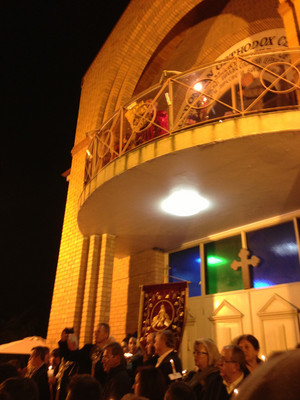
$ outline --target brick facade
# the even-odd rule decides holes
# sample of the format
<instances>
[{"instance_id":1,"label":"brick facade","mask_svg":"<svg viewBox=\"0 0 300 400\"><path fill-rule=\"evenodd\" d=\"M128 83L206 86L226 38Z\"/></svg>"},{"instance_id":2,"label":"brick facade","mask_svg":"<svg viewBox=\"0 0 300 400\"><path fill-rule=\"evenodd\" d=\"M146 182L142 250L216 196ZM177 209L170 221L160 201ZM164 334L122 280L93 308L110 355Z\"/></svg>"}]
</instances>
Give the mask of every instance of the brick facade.
<instances>
[{"instance_id":1,"label":"brick facade","mask_svg":"<svg viewBox=\"0 0 300 400\"><path fill-rule=\"evenodd\" d=\"M118 23L82 80L82 88L69 185L54 291L48 329L48 342L51 347L55 346L62 328L74 326L75 330L80 336L80 345L92 341L94 325L100 321L109 322L116 339L120 340L129 332L137 330L140 284L161 283L164 279L164 254L158 250L150 250L137 254L132 254L120 259L114 258L114 248L115 238L112 231L102 236L96 233L91 237L83 237L78 228L77 221L78 201L83 188L86 149L89 142L86 134L98 128L116 109L129 100L137 92L153 83L153 75L158 79L164 69L174 69L190 67L212 61L237 42L250 35L267 29L283 27L282 17L286 26L290 44L294 44L296 34L295 25L292 24L292 14L286 2L282 0L278 14L278 2L274 0L255 2L248 0L220 1L217 13L212 12L207 6L208 1L190 0L132 0ZM201 19L199 12L203 7L205 18ZM299 2L294 1L299 18Z\"/></svg>"}]
</instances>

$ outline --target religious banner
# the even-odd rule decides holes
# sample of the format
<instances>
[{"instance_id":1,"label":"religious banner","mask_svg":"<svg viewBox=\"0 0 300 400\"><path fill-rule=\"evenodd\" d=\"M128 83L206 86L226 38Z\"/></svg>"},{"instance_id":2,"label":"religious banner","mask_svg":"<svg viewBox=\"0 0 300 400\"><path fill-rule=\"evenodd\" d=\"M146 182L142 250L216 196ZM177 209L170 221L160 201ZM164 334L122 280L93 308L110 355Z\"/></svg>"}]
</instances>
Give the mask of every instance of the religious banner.
<instances>
[{"instance_id":1,"label":"religious banner","mask_svg":"<svg viewBox=\"0 0 300 400\"><path fill-rule=\"evenodd\" d=\"M153 332L160 332L167 329L172 330L176 338L176 350L178 350L182 339L184 327L186 306L188 294L188 282L182 282L178 283L171 283L152 285L144 285L141 289L140 309L139 328L139 335L140 344L143 348L145 347L147 335Z\"/></svg>"}]
</instances>

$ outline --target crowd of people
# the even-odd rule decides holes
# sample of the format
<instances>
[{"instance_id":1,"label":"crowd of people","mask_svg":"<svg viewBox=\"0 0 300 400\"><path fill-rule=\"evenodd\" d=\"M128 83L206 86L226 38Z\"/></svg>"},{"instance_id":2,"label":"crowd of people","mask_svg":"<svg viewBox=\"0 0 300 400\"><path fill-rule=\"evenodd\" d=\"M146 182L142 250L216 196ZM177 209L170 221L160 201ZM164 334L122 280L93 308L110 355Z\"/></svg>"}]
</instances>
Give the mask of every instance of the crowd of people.
<instances>
[{"instance_id":1,"label":"crowd of people","mask_svg":"<svg viewBox=\"0 0 300 400\"><path fill-rule=\"evenodd\" d=\"M15 360L0 364L0 400L181 400L227 400L231 399L254 400L276 400L285 397L290 400L298 399L300 392L300 382L298 375L300 368L300 349L295 349L290 351L274 353L266 363L259 358L259 341L250 334L241 336L220 350L212 339L204 338L197 339L194 343L193 352L195 368L193 371L183 371L180 358L175 348L175 336L171 330L152 332L147 335L145 348L140 348L136 337L131 336L118 343L110 334L110 328L106 323L100 323L95 329L95 344L87 344L79 350L77 338L72 329L64 329L57 347L50 353L48 347L33 347L26 367L22 370Z\"/></svg>"}]
</instances>

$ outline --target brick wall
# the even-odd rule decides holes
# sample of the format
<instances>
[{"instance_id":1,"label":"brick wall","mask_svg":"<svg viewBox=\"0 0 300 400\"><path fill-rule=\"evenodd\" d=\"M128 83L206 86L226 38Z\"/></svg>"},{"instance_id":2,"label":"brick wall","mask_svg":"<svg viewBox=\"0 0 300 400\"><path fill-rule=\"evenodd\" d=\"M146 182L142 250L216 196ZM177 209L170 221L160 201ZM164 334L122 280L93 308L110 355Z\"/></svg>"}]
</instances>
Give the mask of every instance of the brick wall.
<instances>
[{"instance_id":1,"label":"brick wall","mask_svg":"<svg viewBox=\"0 0 300 400\"><path fill-rule=\"evenodd\" d=\"M77 221L78 199L83 186L84 158L84 152L77 152L73 157L69 185L61 241L57 269L49 321L47 338L50 345L55 346L60 337L60 333L64 327L74 327L78 331L80 324L81 313L84 289L89 242L89 238L84 238L78 230Z\"/></svg>"},{"instance_id":2,"label":"brick wall","mask_svg":"<svg viewBox=\"0 0 300 400\"><path fill-rule=\"evenodd\" d=\"M110 324L113 336L118 340L122 340L128 333L133 333L138 329L139 308L141 285L162 283L164 279L164 254L158 250L149 250L121 259L115 259L114 266L112 292L111 301Z\"/></svg>"}]
</instances>

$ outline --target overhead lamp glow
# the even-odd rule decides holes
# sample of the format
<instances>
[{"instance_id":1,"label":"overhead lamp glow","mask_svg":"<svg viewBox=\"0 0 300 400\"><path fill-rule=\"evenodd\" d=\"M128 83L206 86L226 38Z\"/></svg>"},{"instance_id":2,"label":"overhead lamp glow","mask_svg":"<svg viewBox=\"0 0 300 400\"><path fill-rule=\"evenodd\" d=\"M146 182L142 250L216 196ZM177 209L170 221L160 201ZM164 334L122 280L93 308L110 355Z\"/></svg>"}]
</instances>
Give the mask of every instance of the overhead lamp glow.
<instances>
[{"instance_id":1,"label":"overhead lamp glow","mask_svg":"<svg viewBox=\"0 0 300 400\"><path fill-rule=\"evenodd\" d=\"M193 87L194 89L195 90L199 92L201 91L203 87L201 82L196 82L198 83L195 83Z\"/></svg>"},{"instance_id":2,"label":"overhead lamp glow","mask_svg":"<svg viewBox=\"0 0 300 400\"><path fill-rule=\"evenodd\" d=\"M209 206L209 201L200 196L196 191L188 189L181 189L172 193L169 197L162 201L161 206L164 211L170 214L178 216L189 216L194 215L205 209Z\"/></svg>"}]
</instances>

